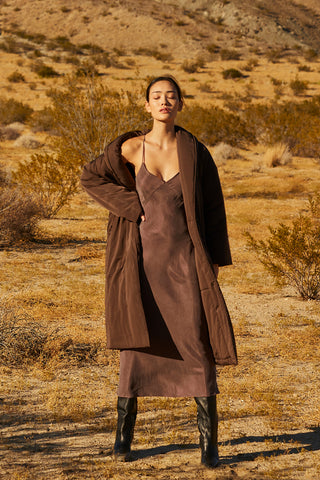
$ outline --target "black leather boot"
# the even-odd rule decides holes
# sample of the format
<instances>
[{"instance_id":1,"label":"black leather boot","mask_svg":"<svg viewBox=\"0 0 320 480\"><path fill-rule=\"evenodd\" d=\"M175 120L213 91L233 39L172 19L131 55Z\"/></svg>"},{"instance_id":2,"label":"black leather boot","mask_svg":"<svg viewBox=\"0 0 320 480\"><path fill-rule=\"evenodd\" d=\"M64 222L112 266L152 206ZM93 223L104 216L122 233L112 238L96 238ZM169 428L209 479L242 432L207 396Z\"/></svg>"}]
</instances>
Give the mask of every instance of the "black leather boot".
<instances>
[{"instance_id":1,"label":"black leather boot","mask_svg":"<svg viewBox=\"0 0 320 480\"><path fill-rule=\"evenodd\" d=\"M131 444L133 439L134 429L136 419L137 411L137 398L118 397L117 406L118 418L117 425L116 438L114 446L114 454L116 458L121 461L131 461Z\"/></svg>"},{"instance_id":2,"label":"black leather boot","mask_svg":"<svg viewBox=\"0 0 320 480\"><path fill-rule=\"evenodd\" d=\"M219 464L218 443L218 421L216 401L216 395L209 397L194 397L197 404L197 421L200 434L201 459L201 463L210 468L214 468Z\"/></svg>"}]
</instances>

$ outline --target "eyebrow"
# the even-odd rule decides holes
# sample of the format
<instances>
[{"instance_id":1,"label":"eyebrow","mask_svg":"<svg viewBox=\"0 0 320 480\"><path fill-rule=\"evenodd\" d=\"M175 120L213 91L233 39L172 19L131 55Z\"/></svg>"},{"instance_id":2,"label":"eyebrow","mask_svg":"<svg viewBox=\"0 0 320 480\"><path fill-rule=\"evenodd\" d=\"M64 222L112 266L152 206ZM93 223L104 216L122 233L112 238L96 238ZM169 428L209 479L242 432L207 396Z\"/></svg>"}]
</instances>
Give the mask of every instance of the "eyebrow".
<instances>
[{"instance_id":1,"label":"eyebrow","mask_svg":"<svg viewBox=\"0 0 320 480\"><path fill-rule=\"evenodd\" d=\"M164 93L178 93L174 90L169 90ZM151 94L162 93L162 91L160 90L158 91L152 91Z\"/></svg>"}]
</instances>

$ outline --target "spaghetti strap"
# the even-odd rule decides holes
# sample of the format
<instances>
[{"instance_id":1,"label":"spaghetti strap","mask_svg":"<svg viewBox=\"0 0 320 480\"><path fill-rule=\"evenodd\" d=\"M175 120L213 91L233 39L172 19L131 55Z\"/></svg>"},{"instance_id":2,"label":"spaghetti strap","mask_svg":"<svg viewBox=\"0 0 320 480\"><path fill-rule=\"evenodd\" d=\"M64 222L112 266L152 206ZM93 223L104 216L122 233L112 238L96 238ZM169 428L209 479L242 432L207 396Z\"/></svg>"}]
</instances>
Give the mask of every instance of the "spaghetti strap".
<instances>
[{"instance_id":1,"label":"spaghetti strap","mask_svg":"<svg viewBox=\"0 0 320 480\"><path fill-rule=\"evenodd\" d=\"M142 164L145 164L145 134L143 137L143 145L142 160Z\"/></svg>"}]
</instances>

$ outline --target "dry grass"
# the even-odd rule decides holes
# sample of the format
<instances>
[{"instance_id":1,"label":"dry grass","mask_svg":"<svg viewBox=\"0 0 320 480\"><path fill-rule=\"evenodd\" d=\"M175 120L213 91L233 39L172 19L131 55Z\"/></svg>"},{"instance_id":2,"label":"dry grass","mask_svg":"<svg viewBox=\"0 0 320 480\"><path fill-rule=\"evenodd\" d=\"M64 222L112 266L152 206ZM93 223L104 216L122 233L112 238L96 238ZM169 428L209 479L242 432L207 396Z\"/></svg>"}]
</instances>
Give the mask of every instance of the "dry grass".
<instances>
[{"instance_id":1,"label":"dry grass","mask_svg":"<svg viewBox=\"0 0 320 480\"><path fill-rule=\"evenodd\" d=\"M39 148L42 144L35 136L29 133L27 133L20 136L15 141L14 146L17 147L22 147L28 149L35 149Z\"/></svg>"},{"instance_id":2,"label":"dry grass","mask_svg":"<svg viewBox=\"0 0 320 480\"><path fill-rule=\"evenodd\" d=\"M216 163L220 166L225 164L227 160L232 159L239 157L239 153L238 155L237 149L226 143L222 142L220 142L214 147L213 152L213 158Z\"/></svg>"},{"instance_id":3,"label":"dry grass","mask_svg":"<svg viewBox=\"0 0 320 480\"><path fill-rule=\"evenodd\" d=\"M267 149L264 156L264 161L268 167L276 167L282 165L289 165L292 161L292 154L287 144L279 143Z\"/></svg>"}]
</instances>

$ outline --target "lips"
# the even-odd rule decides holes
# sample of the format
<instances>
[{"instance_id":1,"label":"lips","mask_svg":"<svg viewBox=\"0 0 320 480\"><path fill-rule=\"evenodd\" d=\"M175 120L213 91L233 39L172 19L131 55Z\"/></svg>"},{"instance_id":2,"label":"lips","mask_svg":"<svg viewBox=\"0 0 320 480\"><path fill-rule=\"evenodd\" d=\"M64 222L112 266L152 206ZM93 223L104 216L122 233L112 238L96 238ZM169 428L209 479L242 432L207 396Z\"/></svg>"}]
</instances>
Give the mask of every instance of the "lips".
<instances>
[{"instance_id":1,"label":"lips","mask_svg":"<svg viewBox=\"0 0 320 480\"><path fill-rule=\"evenodd\" d=\"M171 111L169 109L165 108L161 109L160 108L160 113L168 113Z\"/></svg>"}]
</instances>

